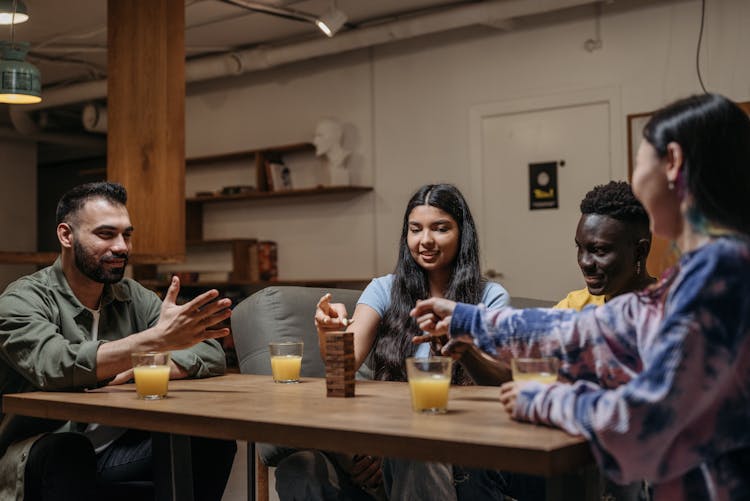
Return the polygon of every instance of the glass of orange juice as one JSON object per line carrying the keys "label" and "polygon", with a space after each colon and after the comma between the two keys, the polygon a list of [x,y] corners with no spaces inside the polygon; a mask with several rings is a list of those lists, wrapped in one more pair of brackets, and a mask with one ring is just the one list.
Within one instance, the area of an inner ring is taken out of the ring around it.
{"label": "glass of orange juice", "polygon": [[407,376],[411,394],[412,407],[415,412],[434,414],[447,413],[448,397],[452,371],[452,359],[448,357],[411,357],[406,359]]}
{"label": "glass of orange juice", "polygon": [[270,358],[273,378],[276,383],[298,383],[300,379],[300,374],[303,351],[303,341],[291,341],[289,342],[273,342],[269,343]]}
{"label": "glass of orange juice", "polygon": [[519,382],[534,381],[547,384],[554,383],[557,379],[559,364],[559,359],[552,357],[541,357],[537,358],[513,358],[511,362],[513,380]]}
{"label": "glass of orange juice", "polygon": [[168,384],[170,372],[170,352],[137,352],[131,354],[137,395],[139,399],[150,400],[156,400],[166,398],[168,390]]}

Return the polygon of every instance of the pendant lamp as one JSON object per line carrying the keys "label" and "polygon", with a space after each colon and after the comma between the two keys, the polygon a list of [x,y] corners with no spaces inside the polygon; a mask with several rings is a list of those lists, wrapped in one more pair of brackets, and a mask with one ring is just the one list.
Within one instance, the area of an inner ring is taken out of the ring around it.
{"label": "pendant lamp", "polygon": [[25,22],[29,19],[28,11],[25,3],[21,0],[0,0],[0,25],[4,25],[19,24]]}
{"label": "pendant lamp", "polygon": [[19,104],[33,104],[41,101],[41,79],[39,70],[33,64],[23,61],[30,45],[26,42],[8,42],[2,41],[0,45],[0,103]]}

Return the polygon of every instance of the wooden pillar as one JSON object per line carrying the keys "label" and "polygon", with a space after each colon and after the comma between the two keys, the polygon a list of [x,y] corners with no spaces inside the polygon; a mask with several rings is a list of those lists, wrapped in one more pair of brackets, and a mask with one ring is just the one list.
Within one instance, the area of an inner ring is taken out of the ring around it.
{"label": "wooden pillar", "polygon": [[183,0],[108,0],[108,142],[107,179],[124,185],[128,191],[128,208],[134,229],[132,261],[139,263],[171,262],[185,260],[185,162],[184,143],[185,61],[184,38],[185,21]]}

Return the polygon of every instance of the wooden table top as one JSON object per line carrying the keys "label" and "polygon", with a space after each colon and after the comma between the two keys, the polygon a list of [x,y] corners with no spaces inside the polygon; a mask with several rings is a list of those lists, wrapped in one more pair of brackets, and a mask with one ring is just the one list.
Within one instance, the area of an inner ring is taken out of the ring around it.
{"label": "wooden table top", "polygon": [[3,412],[46,418],[87,422],[177,434],[273,443],[343,452],[413,458],[550,476],[575,469],[593,462],[586,440],[551,428],[515,422],[508,417],[499,404],[497,387],[451,387],[449,413],[442,415],[423,415],[412,412],[407,383],[357,381],[355,398],[327,398],[324,379],[306,378],[299,384],[274,384],[270,376],[230,374],[222,377],[198,380],[170,381],[169,398],[158,401],[137,400],[133,384],[108,387],[86,392],[36,392],[3,396]]}

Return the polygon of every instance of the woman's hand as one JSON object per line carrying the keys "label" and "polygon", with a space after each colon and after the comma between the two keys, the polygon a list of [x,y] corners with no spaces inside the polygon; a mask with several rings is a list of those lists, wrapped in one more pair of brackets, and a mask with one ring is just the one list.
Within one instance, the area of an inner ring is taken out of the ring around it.
{"label": "woman's hand", "polygon": [[507,413],[512,417],[515,410],[518,393],[518,383],[511,381],[500,386],[500,401]]}
{"label": "woman's hand", "polygon": [[317,303],[314,320],[316,328],[319,333],[330,331],[339,331],[345,329],[350,323],[344,303],[330,303],[332,295],[327,292]]}

